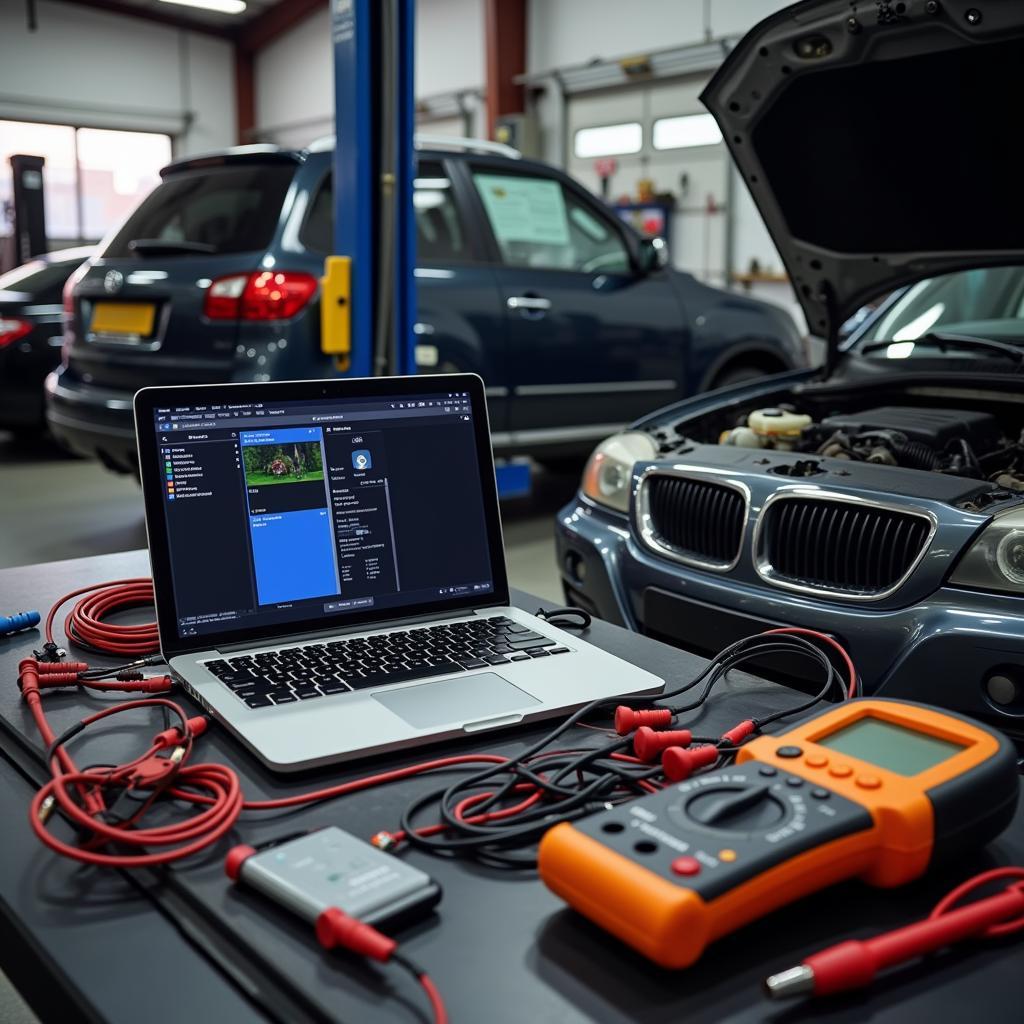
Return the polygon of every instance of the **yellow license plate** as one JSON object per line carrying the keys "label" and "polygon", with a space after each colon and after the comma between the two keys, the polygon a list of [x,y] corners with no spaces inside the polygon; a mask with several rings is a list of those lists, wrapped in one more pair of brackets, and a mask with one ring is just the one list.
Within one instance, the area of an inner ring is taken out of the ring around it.
{"label": "yellow license plate", "polygon": [[155,307],[152,303],[113,302],[99,302],[95,305],[91,325],[92,333],[145,337],[152,335],[155,317]]}

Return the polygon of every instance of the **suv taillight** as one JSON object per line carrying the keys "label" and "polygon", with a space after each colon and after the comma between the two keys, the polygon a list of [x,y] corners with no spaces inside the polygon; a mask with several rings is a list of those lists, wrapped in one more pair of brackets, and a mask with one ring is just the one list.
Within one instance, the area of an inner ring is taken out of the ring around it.
{"label": "suv taillight", "polygon": [[207,291],[204,304],[204,315],[210,320],[238,319],[252,321],[288,320],[301,311],[316,291],[318,280],[310,274],[288,271],[260,271],[247,275],[230,275],[213,280]]}
{"label": "suv taillight", "polygon": [[0,318],[0,350],[28,334],[32,329],[32,323],[16,318]]}

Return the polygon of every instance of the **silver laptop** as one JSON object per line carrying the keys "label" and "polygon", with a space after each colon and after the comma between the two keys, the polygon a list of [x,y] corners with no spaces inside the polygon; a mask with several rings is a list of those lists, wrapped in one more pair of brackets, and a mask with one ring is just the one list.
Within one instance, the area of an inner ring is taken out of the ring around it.
{"label": "silver laptop", "polygon": [[596,698],[661,691],[664,681],[510,605],[483,385],[478,376],[463,375],[147,388],[135,396],[135,416],[161,647],[173,672],[191,695],[271,769],[288,772],[562,714]]}

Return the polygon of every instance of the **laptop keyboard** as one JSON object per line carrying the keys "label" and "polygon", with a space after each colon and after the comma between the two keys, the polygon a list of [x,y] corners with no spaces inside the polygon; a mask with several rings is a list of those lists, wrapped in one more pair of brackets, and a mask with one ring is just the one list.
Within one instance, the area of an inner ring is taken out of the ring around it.
{"label": "laptop keyboard", "polygon": [[505,616],[494,616],[350,639],[346,639],[205,662],[204,666],[251,708],[273,706],[376,686],[569,653],[569,648],[557,646],[556,642]]}

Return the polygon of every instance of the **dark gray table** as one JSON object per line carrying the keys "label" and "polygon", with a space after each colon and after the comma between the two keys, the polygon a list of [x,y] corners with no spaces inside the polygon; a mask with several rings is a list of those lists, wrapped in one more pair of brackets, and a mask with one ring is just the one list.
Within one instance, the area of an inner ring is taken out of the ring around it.
{"label": "dark gray table", "polygon": [[[511,875],[410,850],[403,855],[433,875],[445,889],[438,913],[402,935],[404,949],[427,967],[445,996],[454,1024],[541,1022],[797,1021],[810,1017],[841,1021],[962,1021],[983,1012],[987,1021],[1019,1021],[1024,993],[1021,947],[1003,942],[959,950],[907,968],[859,994],[813,1005],[771,1004],[759,992],[762,977],[841,937],[866,936],[924,915],[941,894],[969,875],[996,864],[1024,864],[1024,807],[998,841],[948,872],[886,894],[851,881],[784,909],[719,942],[689,971],[672,973],[657,969],[568,910],[531,875]],[[37,740],[15,688],[17,663],[41,642],[35,632],[0,640],[0,964],[46,1020],[136,1022],[348,1021],[425,1021],[420,993],[398,970],[372,967],[321,951],[307,927],[250,894],[234,890],[222,874],[223,849],[169,872],[112,872],[83,868],[52,855],[38,844],[28,827],[26,805],[41,777]],[[285,815],[244,815],[235,841],[256,842],[293,830],[334,823],[364,837],[397,824],[399,812],[414,796],[440,785],[436,776],[386,786]],[[149,574],[144,551],[0,571],[0,612],[47,607],[62,593],[88,583]],[[237,770],[250,797],[298,792],[402,764],[401,756],[285,780],[269,773],[216,727],[197,745],[196,760],[222,760]],[[798,695],[772,684],[737,676],[714,696],[699,720],[712,734],[748,716],[796,703]],[[703,660],[597,621],[587,639],[676,683],[692,677]],[[80,763],[125,758],[156,730],[141,719],[79,743],[73,750]],[[434,754],[488,750],[512,755],[546,730],[539,726],[427,748]],[[72,693],[47,697],[48,716],[58,732],[104,700]],[[515,602],[533,612],[538,600],[517,592]],[[573,742],[594,743],[594,734],[580,730]]]}

